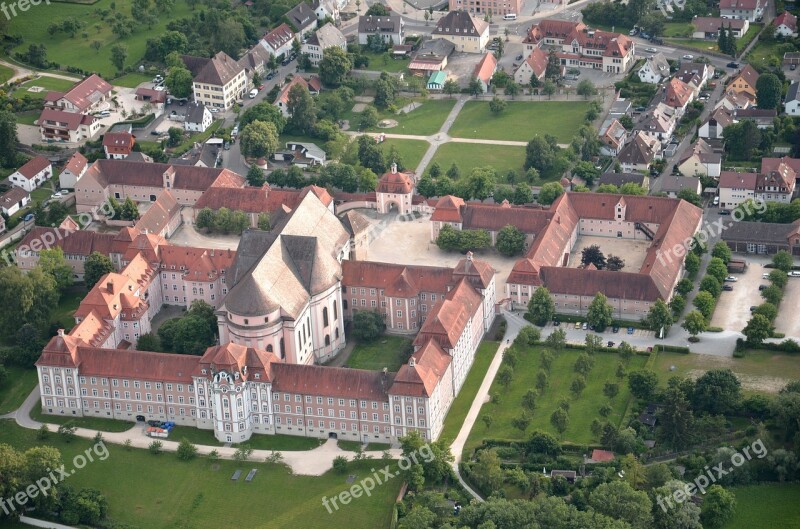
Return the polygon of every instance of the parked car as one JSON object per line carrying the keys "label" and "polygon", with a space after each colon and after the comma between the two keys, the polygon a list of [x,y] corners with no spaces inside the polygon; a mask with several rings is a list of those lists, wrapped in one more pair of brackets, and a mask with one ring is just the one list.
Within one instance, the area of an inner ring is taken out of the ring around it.
{"label": "parked car", "polygon": [[627,329],[627,334],[630,335],[634,334],[634,327],[630,326]]}
{"label": "parked car", "polygon": [[682,59],[687,60],[693,60],[694,58],[694,56],[690,54],[686,54],[682,56]]}
{"label": "parked car", "polygon": [[136,418],[137,421],[140,422],[145,422],[145,416],[141,415],[137,415]]}
{"label": "parked car", "polygon": [[581,329],[581,322],[576,322],[575,325],[575,329]]}
{"label": "parked car", "polygon": [[790,277],[800,277],[800,271],[793,271],[795,270],[791,271],[787,274]]}
{"label": "parked car", "polygon": [[763,279],[769,279],[770,275],[769,273],[763,273],[762,276]]}
{"label": "parked car", "polygon": [[737,282],[738,280],[739,279],[733,276],[728,276],[724,278],[725,283],[726,282]]}
{"label": "parked car", "polygon": [[217,108],[211,108],[209,109],[211,113],[218,113],[221,111]]}
{"label": "parked car", "polygon": [[618,333],[619,331],[619,326],[615,325],[612,328],[612,333]]}
{"label": "parked car", "polygon": [[762,285],[764,284],[760,285],[759,286],[758,290],[761,291],[766,290],[768,287],[768,285]]}
{"label": "parked car", "polygon": [[514,60],[519,61],[523,60],[524,57],[523,54],[519,54],[516,58],[516,59]]}
{"label": "parked car", "polygon": [[729,285],[725,284],[727,285],[723,285],[722,290],[727,291],[733,291],[733,286]]}
{"label": "parked car", "polygon": [[729,215],[730,215],[730,211],[726,209],[722,209],[719,211],[719,215],[724,215],[722,216]]}
{"label": "parked car", "polygon": [[587,330],[588,328],[588,324],[587,322],[583,322],[582,326],[582,330]]}
{"label": "parked car", "polygon": [[275,73],[271,71],[271,72],[268,73],[265,78],[266,80],[270,80],[274,78],[275,77]]}
{"label": "parked car", "polygon": [[610,348],[614,347],[615,346],[615,342],[613,341],[608,341],[607,343],[607,347]]}
{"label": "parked car", "polygon": [[728,65],[725,65],[729,68],[735,69],[739,68],[740,64],[733,61],[726,64]]}
{"label": "parked car", "polygon": [[790,66],[790,70],[792,71],[796,70],[797,65],[795,64],[791,64]]}
{"label": "parked car", "polygon": [[650,53],[657,53],[658,51],[657,49],[652,47],[647,47],[649,48],[645,48],[644,51]]}
{"label": "parked car", "polygon": [[646,107],[640,106],[634,108],[634,112],[644,112],[646,111]]}
{"label": "parked car", "polygon": [[755,306],[751,306],[750,308],[750,312],[754,312],[759,307]]}
{"label": "parked car", "polygon": [[33,220],[34,219],[34,215],[31,213],[28,214],[24,216],[26,217],[23,218],[24,222],[28,222]]}
{"label": "parked car", "polygon": [[55,193],[50,196],[50,199],[59,199],[62,197],[62,193],[60,191]]}
{"label": "parked car", "polygon": [[553,322],[553,326],[557,327],[561,325],[561,322],[558,320],[554,320]]}

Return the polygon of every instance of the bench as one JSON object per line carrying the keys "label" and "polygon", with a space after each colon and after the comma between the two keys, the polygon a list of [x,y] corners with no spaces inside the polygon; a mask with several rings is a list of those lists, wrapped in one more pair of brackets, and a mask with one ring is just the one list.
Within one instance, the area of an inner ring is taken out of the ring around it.
{"label": "bench", "polygon": [[253,479],[257,471],[257,469],[252,469],[248,474],[245,479],[246,482],[251,482]]}
{"label": "bench", "polygon": [[236,470],[231,478],[232,481],[237,481],[241,475],[242,473],[242,471],[240,470]]}

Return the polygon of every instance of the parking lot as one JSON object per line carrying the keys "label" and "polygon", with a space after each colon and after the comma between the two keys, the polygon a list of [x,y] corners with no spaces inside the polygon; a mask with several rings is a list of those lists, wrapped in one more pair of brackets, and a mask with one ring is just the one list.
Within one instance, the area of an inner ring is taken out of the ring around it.
{"label": "parking lot", "polygon": [[796,277],[790,277],[784,291],[784,295],[783,300],[779,308],[778,315],[775,321],[775,330],[780,333],[784,333],[787,337],[800,338],[800,314],[797,310],[797,300],[800,300],[800,278]]}
{"label": "parking lot", "polygon": [[[612,327],[608,327],[604,332],[600,333],[591,330],[575,329],[576,324],[569,322],[563,322],[557,327],[563,329],[566,333],[566,342],[576,344],[584,344],[586,335],[589,334],[595,334],[601,336],[605,347],[609,341],[614,342],[614,346],[618,346],[623,341],[630,343],[648,339],[651,340],[655,339],[655,332],[644,329],[633,329],[631,334],[628,333],[628,329],[624,327],[619,328],[618,332],[614,333]],[[547,336],[557,328],[550,322],[541,329],[542,336]]]}
{"label": "parking lot", "polygon": [[764,256],[746,256],[749,265],[744,273],[732,275],[738,279],[736,283],[725,283],[733,286],[733,291],[723,291],[719,299],[710,326],[719,327],[727,330],[740,331],[746,326],[751,316],[750,307],[760,305],[763,301],[758,289],[760,285],[770,283],[761,275],[770,271],[762,266],[771,260]]}

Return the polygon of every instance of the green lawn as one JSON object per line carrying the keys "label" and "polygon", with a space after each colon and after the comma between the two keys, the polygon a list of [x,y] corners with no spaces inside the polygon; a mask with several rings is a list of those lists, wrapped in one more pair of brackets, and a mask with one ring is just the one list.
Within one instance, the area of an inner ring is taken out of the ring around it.
{"label": "green lawn", "polygon": [[14,74],[14,70],[6,66],[0,65],[0,84],[3,84],[9,80]]}
{"label": "green lawn", "polygon": [[41,402],[37,402],[30,414],[31,418],[39,422],[61,425],[70,422],[72,426],[108,432],[123,432],[129,430],[134,427],[135,423],[131,422],[95,417],[73,417],[65,415],[54,415],[42,413]]}
{"label": "green lawn", "polygon": [[[744,358],[733,358],[699,354],[659,353],[654,364],[653,369],[657,374],[661,383],[665,384],[668,379],[673,376],[690,376],[695,378],[710,369],[731,369],[741,379],[744,391],[774,393],[781,389],[789,380],[800,379],[800,366],[795,355],[754,350],[747,353]],[[702,336],[698,346],[702,346]]]}
{"label": "green lawn", "polygon": [[35,369],[25,369],[14,366],[6,366],[8,376],[6,380],[0,387],[0,415],[6,414],[19,408],[38,383],[37,373]]}
{"label": "green lawn", "polygon": [[[389,118],[398,122],[397,127],[387,128],[374,127],[366,130],[373,132],[383,132],[401,134],[429,136],[438,132],[455,104],[455,100],[446,99],[442,100],[420,100],[421,106],[407,113],[398,114],[385,111],[378,111],[379,121]],[[360,113],[349,111],[344,114],[342,118],[350,121],[350,130],[359,130]],[[395,102],[398,109],[403,107],[413,101],[409,99],[402,99]]]}
{"label": "green lawn", "polygon": [[453,402],[446,416],[440,438],[452,441],[458,434],[480,386],[484,379],[489,366],[499,346],[499,342],[483,341],[478,348],[474,362],[457,397]]}
{"label": "green lawn", "polygon": [[109,81],[112,85],[130,88],[136,88],[139,84],[152,81],[153,77],[144,74],[136,73],[129,73]]}
{"label": "green lawn", "polygon": [[20,113],[16,114],[16,120],[18,124],[23,125],[35,125],[36,119],[37,121],[41,113],[40,111],[30,112]]}
{"label": "green lawn", "polygon": [[677,22],[669,22],[665,24],[664,37],[691,37],[693,33],[694,29],[691,23]]}
{"label": "green lawn", "polygon": [[[48,91],[66,91],[74,85],[74,82],[62,79],[43,76],[39,78],[30,80],[20,85],[13,93],[14,96],[20,98],[27,95],[33,99],[43,99]],[[41,87],[43,90],[36,92],[27,91],[31,87]]]}
{"label": "green lawn", "polygon": [[[324,440],[297,436],[283,435],[254,435],[250,440],[245,443],[253,449],[274,450],[285,450],[294,451],[309,450],[320,446]],[[213,431],[209,430],[203,430],[186,426],[176,426],[172,431],[169,436],[171,440],[178,441],[184,438],[195,444],[213,446],[221,446],[224,444],[215,438]]]}
{"label": "green lawn", "polygon": [[402,337],[386,335],[370,343],[356,343],[352,352],[345,365],[352,368],[378,371],[386,367],[391,372],[396,372],[402,364],[402,360],[401,356],[403,351],[409,344],[411,340]]}
{"label": "green lawn", "polygon": [[[285,466],[252,461],[240,463],[222,460],[213,466],[205,457],[182,463],[172,452],[155,456],[144,450],[127,450],[117,445],[107,445],[109,456],[103,461],[97,460],[69,477],[69,485],[75,489],[90,487],[100,490],[109,501],[109,518],[115,522],[148,529],[237,529],[241,528],[288,529],[299,527],[326,527],[332,529],[369,529],[388,527],[392,508],[402,480],[395,479],[375,489],[370,497],[364,496],[329,515],[322,502],[323,497],[332,498],[351,486],[345,481],[350,473],[362,479],[370,475],[375,461],[351,462],[346,474],[339,474],[331,471],[321,476],[292,476]],[[0,429],[0,441],[22,450],[37,445],[36,432],[5,424]],[[65,445],[55,434],[47,442],[60,450],[69,470],[72,458],[90,447],[92,441],[80,439]],[[244,482],[244,476],[252,467],[259,470],[251,484]],[[238,469],[244,472],[237,482],[230,481],[231,475]]]}
{"label": "green lawn", "polygon": [[75,323],[73,315],[83,298],[88,293],[85,287],[76,285],[63,293],[56,309],[51,314],[51,321],[56,322],[67,331],[71,330]]}
{"label": "green lawn", "polygon": [[363,69],[371,71],[378,71],[392,73],[398,73],[406,71],[410,62],[409,58],[396,59],[389,56],[389,53],[379,54],[367,51],[362,54],[366,55],[369,59],[369,65]]}
{"label": "green lawn", "polygon": [[[577,443],[588,443],[594,441],[589,427],[595,418],[601,418],[598,410],[604,403],[611,403],[613,411],[608,420],[618,425],[626,409],[630,395],[626,383],[619,383],[619,393],[612,401],[603,395],[604,384],[608,381],[620,382],[615,376],[617,364],[622,360],[614,353],[595,353],[594,358],[594,367],[586,378],[586,386],[581,396],[575,399],[570,391],[570,385],[575,376],[573,368],[576,359],[582,351],[567,349],[555,354],[549,377],[550,385],[545,389],[544,394],[536,399],[536,408],[525,434],[512,426],[512,420],[521,414],[521,399],[529,389],[535,388],[536,376],[540,368],[541,347],[528,348],[521,352],[512,383],[505,390],[496,377],[489,393],[500,395],[501,404],[487,403],[483,405],[479,418],[472,430],[465,446],[465,452],[469,453],[486,438],[523,439],[532,431],[537,429],[558,434],[550,422],[550,417],[563,397],[570,401],[569,425],[562,438]],[[637,355],[631,359],[627,369],[632,370],[642,368],[647,360],[645,356]],[[489,430],[480,418],[484,415],[491,415],[494,420]]]}
{"label": "green lawn", "polygon": [[737,50],[740,52],[746,48],[758,34],[763,28],[763,24],[750,24],[749,28],[745,35],[742,38],[737,40]]}
{"label": "green lawn", "polygon": [[794,51],[794,47],[790,43],[770,42],[759,41],[747,55],[746,60],[755,66],[760,66],[765,67],[774,62],[779,67],[783,58],[783,53],[787,51]]}
{"label": "green lawn", "polygon": [[179,156],[190,150],[194,145],[195,143],[202,144],[209,139],[216,130],[222,125],[223,121],[221,118],[213,122],[206,131],[197,133],[192,135],[169,152],[174,156]]}
{"label": "green lawn", "polygon": [[[354,452],[363,447],[363,443],[358,441],[354,441],[338,440],[337,445],[341,450],[350,451]],[[368,443],[366,450],[371,451],[382,451],[387,450],[391,448],[391,444],[381,443]]]}
{"label": "green lawn", "polygon": [[[417,166],[422,159],[425,153],[430,146],[429,142],[418,140],[409,140],[392,138],[388,138],[380,145],[384,153],[387,157],[391,146],[395,146],[400,156],[405,167],[410,170],[415,170]],[[387,164],[392,161],[387,158]]]}
{"label": "green lawn", "polygon": [[50,186],[48,181],[44,184],[32,192],[31,191],[30,196],[32,203],[39,201],[44,202],[50,199],[54,191]]}
{"label": "green lawn", "polygon": [[437,149],[432,162],[438,162],[442,168],[448,168],[455,162],[460,169],[462,176],[467,176],[474,167],[490,166],[495,169],[501,180],[509,170],[513,170],[520,174],[524,174],[523,167],[525,156],[525,146],[515,146],[480,144],[450,142],[442,145]]}
{"label": "green lawn", "polygon": [[736,496],[737,505],[734,518],[722,528],[725,529],[749,529],[768,526],[772,529],[792,529],[800,527],[800,504],[797,500],[800,495],[800,484],[793,483],[781,485],[776,484],[735,487],[730,489]]}
{"label": "green lawn", "polygon": [[[114,44],[123,43],[128,47],[127,65],[138,64],[144,54],[147,39],[164,33],[169,22],[178,18],[189,16],[191,12],[185,0],[178,0],[173,10],[168,14],[159,13],[159,21],[150,29],[143,27],[135,27],[131,35],[121,40],[114,33],[110,24],[99,17],[98,10],[110,9],[113,3],[117,12],[130,16],[132,0],[100,0],[93,5],[82,5],[71,3],[53,3],[47,6],[41,5],[20,13],[11,20],[8,33],[20,35],[22,44],[11,50],[11,55],[15,51],[26,50],[30,42],[43,43],[47,49],[47,58],[64,66],[71,65],[95,72],[107,79],[111,79],[116,72],[116,68],[111,64],[111,49]],[[50,24],[71,16],[85,22],[85,27],[77,32],[74,38],[62,32],[50,36],[47,30]],[[99,51],[93,50],[89,45],[95,40],[103,44]],[[88,34],[86,38],[82,36],[84,32]]]}
{"label": "green lawn", "polygon": [[584,115],[588,107],[588,102],[581,100],[573,101],[549,101],[535,102],[509,101],[505,110],[498,116],[489,111],[489,101],[470,101],[465,104],[449,131],[450,137],[457,137],[502,140],[527,141],[534,135],[550,134],[556,137],[560,143],[569,143],[584,122]]}

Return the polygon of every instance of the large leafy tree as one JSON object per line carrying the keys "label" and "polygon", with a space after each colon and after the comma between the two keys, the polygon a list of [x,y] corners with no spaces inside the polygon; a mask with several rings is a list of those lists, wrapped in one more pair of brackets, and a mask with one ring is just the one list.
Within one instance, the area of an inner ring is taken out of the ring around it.
{"label": "large leafy tree", "polygon": [[244,127],[241,133],[240,141],[242,153],[248,156],[256,158],[266,158],[275,153],[279,147],[278,134],[274,124],[270,122],[254,121]]}
{"label": "large leafy tree", "polygon": [[564,193],[563,187],[558,182],[548,182],[541,187],[537,200],[538,203],[542,205],[551,205],[558,197]]}
{"label": "large leafy tree", "polygon": [[352,68],[352,64],[345,51],[337,46],[333,46],[325,49],[323,52],[323,57],[319,65],[319,71],[322,82],[329,86],[335,87],[341,85]]}
{"label": "large leafy tree", "polygon": [[779,78],[774,73],[764,73],[757,78],[756,87],[758,108],[763,109],[775,109],[780,105],[782,94],[783,86]]}
{"label": "large leafy tree", "polygon": [[[686,315],[683,322],[682,327],[693,337],[707,329],[706,317],[700,312],[696,310],[693,310]],[[702,294],[701,292],[698,297]]]}
{"label": "large leafy tree", "polygon": [[765,316],[759,313],[753,315],[742,332],[745,336],[748,342],[755,345],[759,345],[766,339],[772,335],[772,325],[769,319]]}
{"label": "large leafy tree", "polygon": [[741,384],[733,372],[729,369],[722,370],[710,370],[705,373],[696,381],[694,390],[693,403],[696,410],[705,411],[712,414],[725,414],[736,409],[741,399]]}
{"label": "large leafy tree", "polygon": [[649,328],[657,332],[663,328],[666,333],[673,323],[672,313],[670,309],[664,301],[659,299],[651,307],[646,317],[646,322]]}
{"label": "large leafy tree", "polygon": [[643,369],[629,373],[628,378],[628,384],[632,395],[637,398],[646,401],[651,399],[655,394],[658,383],[658,379],[656,373],[650,370]]}
{"label": "large leafy tree", "polygon": [[99,281],[102,276],[115,270],[112,261],[106,256],[98,252],[92,252],[84,264],[84,280],[86,287],[90,289]]}
{"label": "large leafy tree", "polygon": [[4,336],[13,336],[24,324],[31,324],[40,329],[44,329],[49,321],[50,310],[58,304],[59,295],[55,279],[38,267],[26,273],[22,273],[17,267],[6,267],[0,269],[0,299],[4,300],[4,308],[0,313],[0,333]]}
{"label": "large leafy tree", "polygon": [[542,286],[535,290],[528,304],[528,313],[535,324],[543,326],[552,319],[555,313],[555,305],[551,295],[546,287]]}
{"label": "large leafy tree", "polygon": [[170,94],[178,98],[184,98],[189,97],[192,93],[192,88],[193,78],[191,73],[186,67],[171,67],[165,79],[165,84],[169,90]]}
{"label": "large leafy tree", "polygon": [[661,398],[663,406],[658,415],[659,423],[659,436],[667,445],[676,449],[685,448],[691,442],[694,418],[690,403],[683,392],[679,388],[671,387],[666,390]]}
{"label": "large leafy tree", "polygon": [[381,335],[385,328],[385,323],[381,315],[376,312],[362,310],[355,313],[353,317],[353,333],[356,339],[363,341],[372,341]]}
{"label": "large leafy tree", "polygon": [[632,529],[651,529],[652,523],[652,503],[646,492],[634,490],[627,481],[612,481],[598,486],[589,496],[589,504],[598,512],[614,518],[628,522]]}
{"label": "large leafy tree", "polygon": [[300,84],[296,84],[289,91],[287,105],[288,110],[290,114],[289,124],[293,132],[299,134],[307,134],[311,132],[316,121],[316,110],[314,101],[306,87]]}
{"label": "large leafy tree", "polygon": [[17,157],[17,125],[15,115],[12,113],[4,110],[0,110],[0,164],[5,167],[12,167],[16,165]]}
{"label": "large leafy tree", "polygon": [[498,233],[496,243],[496,247],[499,252],[506,256],[512,256],[521,254],[525,247],[525,234],[513,225],[505,225]]}
{"label": "large leafy tree", "polygon": [[602,293],[598,292],[590,304],[587,313],[587,320],[590,325],[592,325],[597,332],[601,332],[613,322],[613,309],[609,303],[606,296]]}
{"label": "large leafy tree", "polygon": [[598,269],[603,269],[606,265],[606,259],[603,253],[600,249],[598,245],[592,245],[584,248],[581,252],[581,264],[585,266],[592,264]]}
{"label": "large leafy tree", "polygon": [[278,108],[271,104],[263,102],[250,107],[240,115],[239,124],[242,130],[249,124],[255,121],[270,122],[274,125],[278,134],[282,133],[286,125],[286,119],[282,114]]}
{"label": "large leafy tree", "polygon": [[736,503],[735,496],[721,486],[714,484],[708,490],[704,498],[701,510],[701,519],[704,528],[708,528],[712,529],[722,527],[734,514],[736,507]]}
{"label": "large leafy tree", "polygon": [[42,250],[40,253],[39,265],[45,273],[53,277],[59,290],[63,290],[71,285],[73,281],[73,273],[72,269],[67,262],[64,256],[63,250],[59,247],[55,247],[51,249]]}

